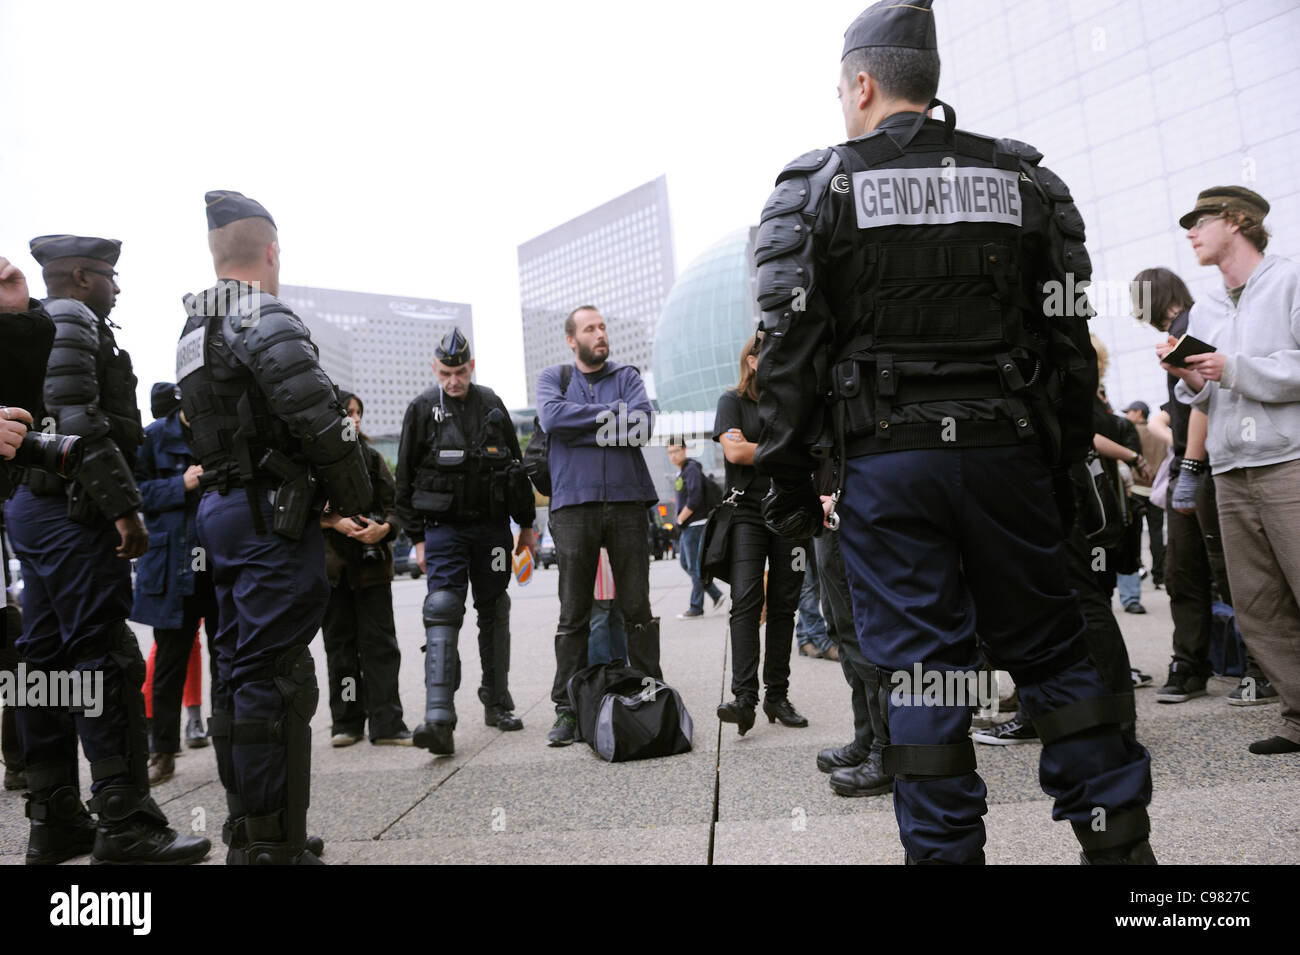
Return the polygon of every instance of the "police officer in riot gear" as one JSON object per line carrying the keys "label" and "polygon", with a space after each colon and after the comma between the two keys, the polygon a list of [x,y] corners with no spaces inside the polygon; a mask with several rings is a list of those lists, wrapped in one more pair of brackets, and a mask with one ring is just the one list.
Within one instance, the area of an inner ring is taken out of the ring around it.
{"label": "police officer in riot gear", "polygon": [[[23,633],[16,646],[29,669],[103,674],[102,701],[22,707],[17,718],[26,756],[31,827],[27,863],[54,863],[91,851],[99,863],[195,863],[211,848],[206,838],[177,835],[149,793],[145,712],[141,690],[145,669],[135,635],[126,624],[132,601],[130,560],[146,551],[148,538],[137,511],[141,501],[131,471],[142,434],[130,357],[116,346],[109,317],[118,293],[115,269],[121,244],[118,240],[50,234],[31,240],[31,254],[43,268],[49,297],[44,307],[56,326],[43,389],[44,405],[34,422],[63,434],[80,436],[85,455],[74,480],[32,468],[6,509],[7,530],[23,568]],[[79,795],[77,737],[90,763],[93,795],[88,804],[98,823],[92,824]]]}
{"label": "police officer in riot gear", "polygon": [[308,644],[320,627],[329,592],[319,514],[325,498],[333,510],[347,517],[361,512],[371,499],[371,488],[357,435],[320,364],[306,327],[276,296],[279,288],[279,245],[275,222],[263,206],[239,193],[222,190],[206,193],[208,236],[218,283],[186,301],[188,318],[177,349],[177,375],[192,448],[204,470],[196,527],[217,592],[220,628],[213,645],[216,663],[210,731],[230,812],[222,834],[229,845],[227,864],[306,864],[318,862],[323,843],[305,831],[310,783],[310,720],[317,706],[318,688]]}
{"label": "police officer in riot gear", "polygon": [[[951,108],[935,99],[939,67],[931,0],[883,1],[865,11],[847,30],[839,90],[849,142],[807,153],[785,167],[763,212],[756,247],[758,293],[766,336],[760,360],[763,429],[755,464],[774,479],[764,512],[770,526],[792,537],[806,537],[821,525],[822,513],[810,476],[819,454],[834,444],[843,459],[840,533],[863,652],[881,671],[881,689],[890,693],[885,771],[895,775],[895,808],[908,861],[919,863],[983,862],[985,795],[969,737],[970,701],[947,691],[938,702],[901,677],[941,671],[977,671],[976,629],[991,663],[1013,674],[1023,707],[1044,740],[1039,777],[1091,862],[1154,862],[1148,843],[1149,754],[1119,727],[1134,720],[1132,696],[1109,696],[1086,652],[1083,616],[1065,578],[1062,519],[1052,491],[1060,487],[1062,511],[1072,503],[1064,470],[1089,448],[1096,372],[1085,316],[1052,308],[1063,286],[1075,289],[1090,276],[1081,219],[1063,182],[1038,163],[1042,156],[1028,145],[959,131]],[[942,105],[943,122],[926,114]]]}
{"label": "police officer in riot gear", "polygon": [[514,554],[534,546],[535,505],[531,485],[523,471],[519,445],[507,408],[492,390],[470,382],[475,365],[468,342],[458,328],[441,339],[433,366],[439,382],[412,401],[403,420],[396,479],[398,516],[415,546],[415,560],[427,574],[428,588],[423,614],[426,631],[425,661],[427,698],[425,720],[414,731],[414,744],[442,755],[454,753],[453,731],[457,723],[453,696],[461,681],[457,645],[467,589],[471,584],[478,621],[482,682],[477,694],[485,709],[485,723],[504,731],[523,729],[508,688],[510,647],[508,582],[511,575],[511,517],[521,526]]}

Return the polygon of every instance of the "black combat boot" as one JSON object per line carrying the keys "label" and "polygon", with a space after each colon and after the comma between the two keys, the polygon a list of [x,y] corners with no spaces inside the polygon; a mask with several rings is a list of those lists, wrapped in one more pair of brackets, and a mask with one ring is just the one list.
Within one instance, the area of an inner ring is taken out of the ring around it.
{"label": "black combat boot", "polygon": [[29,841],[25,860],[28,865],[53,865],[74,857],[90,853],[94,847],[96,830],[94,821],[81,801],[78,787],[68,779],[75,780],[75,768],[31,766],[32,778],[42,781],[57,778],[60,784],[35,790],[27,796],[26,814],[30,821]]}
{"label": "black combat boot", "polygon": [[211,844],[205,837],[182,835],[168,827],[166,816],[149,795],[131,784],[107,785],[89,801],[90,808],[98,815],[98,826],[94,841],[92,864],[180,865],[197,863],[207,856]]}

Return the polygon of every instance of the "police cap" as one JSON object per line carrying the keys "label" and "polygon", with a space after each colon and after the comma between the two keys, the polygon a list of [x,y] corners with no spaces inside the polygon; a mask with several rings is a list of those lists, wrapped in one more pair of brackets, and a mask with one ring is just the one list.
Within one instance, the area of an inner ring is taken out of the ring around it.
{"label": "police cap", "polygon": [[932,0],[882,0],[867,9],[855,19],[846,32],[842,58],[854,50],[867,47],[898,47],[937,51],[937,39],[935,22],[931,7]]}
{"label": "police cap", "polygon": [[1251,190],[1238,186],[1217,186],[1200,192],[1194,208],[1179,219],[1179,225],[1184,229],[1190,229],[1198,218],[1204,215],[1219,215],[1228,211],[1237,211],[1247,214],[1258,222],[1263,219],[1270,209],[1270,204],[1261,196]]}
{"label": "police cap", "polygon": [[457,367],[463,365],[470,360],[471,356],[469,343],[458,327],[454,328],[444,336],[436,350],[436,357],[439,362],[450,367]]}
{"label": "police cap", "polygon": [[209,231],[221,228],[231,223],[245,218],[260,217],[267,219],[275,227],[275,223],[269,212],[259,203],[236,191],[226,190],[208,191],[205,196],[207,220]]}
{"label": "police cap", "polygon": [[43,267],[57,259],[72,257],[88,258],[104,262],[110,266],[116,266],[120,254],[121,240],[60,234],[42,236],[31,239],[29,245],[31,256]]}

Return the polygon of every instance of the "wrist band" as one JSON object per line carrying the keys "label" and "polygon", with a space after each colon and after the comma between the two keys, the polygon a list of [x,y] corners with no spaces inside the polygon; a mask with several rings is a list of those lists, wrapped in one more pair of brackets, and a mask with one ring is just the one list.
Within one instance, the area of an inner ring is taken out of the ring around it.
{"label": "wrist band", "polygon": [[1193,474],[1200,474],[1205,472],[1208,468],[1208,462],[1185,458],[1180,462],[1180,468]]}

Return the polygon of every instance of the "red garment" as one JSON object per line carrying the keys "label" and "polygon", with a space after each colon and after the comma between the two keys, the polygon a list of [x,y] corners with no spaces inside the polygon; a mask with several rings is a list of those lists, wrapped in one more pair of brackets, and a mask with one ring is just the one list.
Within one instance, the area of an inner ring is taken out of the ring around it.
{"label": "red garment", "polygon": [[[183,694],[183,707],[198,706],[202,705],[202,666],[201,662],[200,627],[196,632],[187,667],[187,674]],[[145,704],[146,718],[152,719],[152,696],[156,649],[156,642],[151,647],[147,661],[145,681],[142,688]]]}

